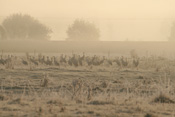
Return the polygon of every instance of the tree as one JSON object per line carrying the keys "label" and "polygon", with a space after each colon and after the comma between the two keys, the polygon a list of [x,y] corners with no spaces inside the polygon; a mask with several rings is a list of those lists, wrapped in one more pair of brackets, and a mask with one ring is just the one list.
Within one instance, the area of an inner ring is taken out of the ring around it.
{"label": "tree", "polygon": [[15,14],[12,15],[8,17],[2,22],[2,26],[6,29],[6,33],[9,39],[29,39],[46,40],[50,38],[49,34],[52,33],[52,30],[47,27],[43,24],[40,23],[40,22],[29,15]]}
{"label": "tree", "polygon": [[77,20],[79,19],[75,20],[73,24],[68,28],[67,32],[68,38],[65,40],[75,41],[73,40],[78,41],[95,41],[99,40],[100,34],[100,32],[98,28],[96,28],[94,24],[89,22],[85,22],[84,20]]}
{"label": "tree", "polygon": [[174,22],[171,28],[170,37],[169,36],[169,41],[175,41],[175,22]]}
{"label": "tree", "polygon": [[4,28],[0,25],[0,40],[2,40],[6,39],[6,32]]}

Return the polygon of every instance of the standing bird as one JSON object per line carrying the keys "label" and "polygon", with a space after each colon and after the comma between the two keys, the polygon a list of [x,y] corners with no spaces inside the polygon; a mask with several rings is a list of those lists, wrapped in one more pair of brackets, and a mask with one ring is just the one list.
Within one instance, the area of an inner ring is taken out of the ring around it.
{"label": "standing bird", "polygon": [[59,66],[60,66],[60,64],[57,60],[55,56],[54,55],[53,60],[54,65]]}
{"label": "standing bird", "polygon": [[119,58],[117,58],[113,61],[116,62],[119,67],[121,67],[121,60],[120,62]]}
{"label": "standing bird", "polygon": [[22,62],[24,65],[28,65],[28,62],[23,59],[22,58]]}
{"label": "standing bird", "polygon": [[72,64],[76,67],[78,67],[78,61],[76,57],[75,56],[70,60],[72,60]]}
{"label": "standing bird", "polygon": [[134,67],[138,67],[139,63],[139,58],[135,59],[133,59],[133,63]]}
{"label": "standing bird", "polygon": [[102,65],[106,59],[104,55],[102,59],[102,60],[99,61],[99,65]]}
{"label": "standing bird", "polygon": [[5,65],[5,58],[4,60],[1,54],[0,64]]}
{"label": "standing bird", "polygon": [[83,54],[82,58],[79,54],[78,58],[78,62],[80,66],[83,66],[84,56]]}
{"label": "standing bird", "polygon": [[128,65],[128,61],[126,57],[125,59],[122,55],[121,62],[124,67],[127,67]]}
{"label": "standing bird", "polygon": [[48,55],[47,57],[47,61],[46,59],[45,64],[50,66],[51,64],[52,66],[52,61],[50,59]]}
{"label": "standing bird", "polygon": [[38,66],[38,64],[37,59],[36,61],[34,57],[29,59],[31,60],[30,61],[37,66]]}
{"label": "standing bird", "polygon": [[107,59],[108,64],[112,66],[113,65],[112,61],[108,59],[108,61]]}
{"label": "standing bird", "polygon": [[88,65],[89,66],[93,65],[92,64],[92,59],[89,57],[86,58],[86,62]]}
{"label": "standing bird", "polygon": [[71,67],[72,65],[72,58],[70,57],[69,56],[68,63]]}
{"label": "standing bird", "polygon": [[64,56],[62,54],[60,57],[60,63],[67,63],[66,60],[66,56],[62,57]]}

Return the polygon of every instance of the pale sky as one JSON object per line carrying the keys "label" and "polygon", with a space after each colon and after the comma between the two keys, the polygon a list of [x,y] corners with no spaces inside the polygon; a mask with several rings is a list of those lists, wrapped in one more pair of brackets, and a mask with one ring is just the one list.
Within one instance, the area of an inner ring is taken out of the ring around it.
{"label": "pale sky", "polygon": [[[127,38],[130,40],[145,40],[143,41],[150,40],[166,40],[172,22],[175,18],[175,0],[0,0],[0,15],[1,21],[5,17],[11,14],[16,13],[21,13],[28,14],[32,16],[37,18],[43,22],[48,24],[53,30],[55,34],[53,34],[53,39],[65,40],[66,36],[65,31],[67,26],[76,18],[89,19],[97,24],[101,31],[101,40],[123,40]],[[56,28],[60,26],[54,26],[61,24],[66,20],[65,27],[63,26],[63,30]]]}

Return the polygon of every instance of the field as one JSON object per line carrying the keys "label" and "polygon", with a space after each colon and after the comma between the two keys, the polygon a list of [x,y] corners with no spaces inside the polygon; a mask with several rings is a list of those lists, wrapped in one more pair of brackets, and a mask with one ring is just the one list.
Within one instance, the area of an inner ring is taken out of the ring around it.
{"label": "field", "polygon": [[136,50],[138,54],[142,56],[151,55],[174,56],[175,56],[175,51],[174,53],[175,47],[175,42],[149,42],[151,41],[146,42],[140,41],[141,42],[124,41],[126,42],[118,41],[50,41],[32,40],[0,40],[0,51],[16,53],[35,52],[33,51],[40,53],[48,53],[46,54],[53,53],[62,53],[66,54],[74,52],[77,53],[83,53],[81,52],[90,53],[100,54],[107,55],[109,51],[111,55],[129,55],[129,52],[134,49]]}
{"label": "field", "polygon": [[[19,116],[33,117],[44,116],[51,116],[55,117],[72,116],[80,117],[84,116],[92,117],[90,116],[127,117],[135,116],[133,117],[171,117],[175,116],[175,84],[175,58],[168,58],[161,56],[148,56],[139,57],[135,51],[132,51],[130,56],[123,58],[107,57],[103,60],[103,56],[85,56],[82,66],[79,62],[77,65],[75,60],[79,60],[83,56],[74,54],[67,56],[66,62],[61,61],[66,55],[57,55],[53,62],[47,63],[53,59],[43,59],[44,63],[40,60],[45,56],[36,53],[36,55],[29,53],[24,53],[19,55],[11,53],[9,57],[5,52],[1,58],[0,71],[0,117]],[[132,62],[136,59],[139,60],[138,66]],[[121,62],[127,59],[127,65]],[[98,61],[104,61],[98,65]],[[118,59],[122,64],[117,63]],[[88,64],[91,59],[92,64]],[[48,58],[54,57],[50,55]],[[72,60],[72,64],[70,64],[70,60]],[[3,65],[2,61],[6,61]]]}

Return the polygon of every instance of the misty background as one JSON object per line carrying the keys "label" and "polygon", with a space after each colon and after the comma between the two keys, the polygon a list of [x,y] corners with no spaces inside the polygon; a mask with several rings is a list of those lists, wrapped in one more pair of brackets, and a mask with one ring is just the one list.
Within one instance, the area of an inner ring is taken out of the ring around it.
{"label": "misty background", "polygon": [[86,1],[82,0],[76,0],[72,1],[68,0],[54,0],[50,1],[46,0],[29,0],[31,1],[23,0],[0,0],[0,24],[8,16],[12,14],[17,13],[28,14],[37,19],[42,23],[46,25],[53,30],[51,40],[65,40],[67,37],[66,31],[68,27],[72,24],[75,19],[79,18],[94,23],[96,27],[100,29],[100,40],[105,41],[127,41],[125,40],[132,41],[167,41],[170,35],[170,30],[173,23],[175,19],[175,1],[173,0],[131,0],[90,0]]}

